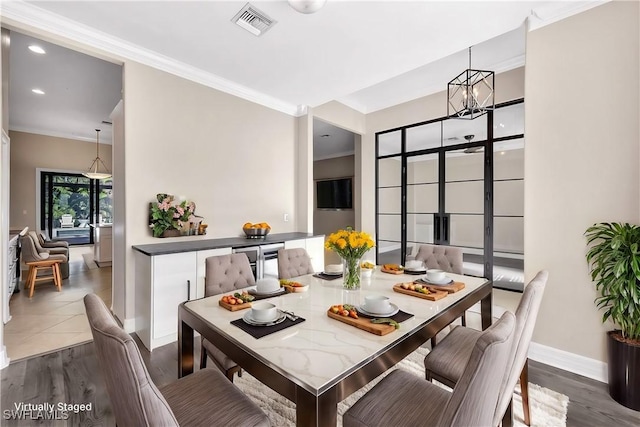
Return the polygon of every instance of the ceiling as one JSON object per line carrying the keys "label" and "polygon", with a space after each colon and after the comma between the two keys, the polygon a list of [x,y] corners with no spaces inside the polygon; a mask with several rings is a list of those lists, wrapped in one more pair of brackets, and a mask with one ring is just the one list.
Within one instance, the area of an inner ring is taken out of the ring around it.
{"label": "ceiling", "polygon": [[[472,1],[468,2],[398,1],[347,1],[329,0],[321,10],[313,14],[299,14],[284,1],[251,1],[253,5],[278,23],[259,38],[232,23],[231,19],[246,1],[50,1],[2,2],[4,19],[26,22],[43,30],[82,40],[86,44],[186,77],[293,115],[332,100],[337,100],[363,113],[367,113],[446,89],[448,81],[468,66],[468,47],[473,45],[472,67],[502,71],[524,65],[524,22],[529,17],[543,23],[551,22],[601,3],[597,1]],[[121,72],[113,64],[88,58],[89,75],[105,75],[98,83],[80,86],[90,78],[77,76],[68,83],[59,83],[60,91],[51,92],[48,110],[36,118],[34,105],[17,108],[11,119],[13,125],[23,127],[48,124],[52,126],[75,119],[63,132],[77,134],[84,138],[93,131],[95,120],[102,121],[112,108],[113,76]],[[12,74],[18,78],[29,75],[24,70],[43,71],[54,79],[55,65],[35,66],[26,63]],[[75,100],[73,93],[90,89],[97,110],[87,120],[79,121],[94,108]],[[45,56],[52,61],[71,61],[62,54]],[[26,53],[12,42],[12,55]],[[63,111],[64,100],[69,100],[68,111]],[[105,71],[91,69],[101,63]],[[56,113],[65,119],[53,117]]]}

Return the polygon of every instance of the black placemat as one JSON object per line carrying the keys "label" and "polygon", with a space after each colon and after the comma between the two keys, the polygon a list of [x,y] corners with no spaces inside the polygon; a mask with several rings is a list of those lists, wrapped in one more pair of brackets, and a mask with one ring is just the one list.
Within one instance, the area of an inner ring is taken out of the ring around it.
{"label": "black placemat", "polygon": [[405,269],[404,272],[404,274],[413,275],[424,275],[426,274],[426,270],[417,271],[413,271]]}
{"label": "black placemat", "polygon": [[287,317],[283,322],[276,325],[270,326],[255,326],[247,324],[242,318],[232,321],[230,323],[248,333],[257,339],[285,329],[300,323],[304,322],[306,319],[299,317],[294,322]]}
{"label": "black placemat", "polygon": [[340,278],[344,277],[343,276],[342,274],[338,275],[329,275],[322,273],[318,273],[313,275],[313,277],[319,278],[325,280],[334,280]]}
{"label": "black placemat", "polygon": [[367,315],[358,311],[358,316],[364,318],[370,319],[379,318],[389,318],[399,323],[400,323],[413,317],[414,317],[414,315],[400,310],[399,312],[392,316],[391,317],[387,316],[373,316]]}
{"label": "black placemat", "polygon": [[250,290],[248,291],[249,295],[253,296],[255,301],[274,297],[282,295],[286,293],[286,290],[283,286],[280,291],[276,293],[265,295],[255,293],[255,290]]}

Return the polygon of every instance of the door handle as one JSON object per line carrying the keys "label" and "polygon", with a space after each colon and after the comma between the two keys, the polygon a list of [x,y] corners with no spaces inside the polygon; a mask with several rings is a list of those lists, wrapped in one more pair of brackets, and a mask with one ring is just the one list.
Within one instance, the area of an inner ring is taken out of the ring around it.
{"label": "door handle", "polygon": [[434,214],[434,236],[435,242],[433,243],[438,243],[440,239],[440,218],[439,214]]}
{"label": "door handle", "polygon": [[187,280],[187,300],[188,302],[191,298],[191,281],[189,280]]}
{"label": "door handle", "polygon": [[443,240],[448,243],[449,239],[449,218],[446,214],[444,217],[443,215],[443,234],[444,238]]}

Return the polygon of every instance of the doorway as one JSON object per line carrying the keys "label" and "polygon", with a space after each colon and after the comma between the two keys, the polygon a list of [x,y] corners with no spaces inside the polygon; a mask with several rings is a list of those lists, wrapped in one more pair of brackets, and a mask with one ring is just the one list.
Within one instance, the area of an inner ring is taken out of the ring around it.
{"label": "doorway", "polygon": [[80,174],[40,171],[40,227],[50,239],[54,239],[67,241],[71,245],[85,245],[94,243],[94,235],[91,231],[90,224],[112,223],[112,178],[103,180],[91,179]]}

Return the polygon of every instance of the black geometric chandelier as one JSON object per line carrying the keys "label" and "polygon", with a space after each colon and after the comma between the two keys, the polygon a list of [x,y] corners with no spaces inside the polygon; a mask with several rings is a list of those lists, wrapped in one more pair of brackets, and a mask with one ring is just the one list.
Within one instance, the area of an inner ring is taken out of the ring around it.
{"label": "black geometric chandelier", "polygon": [[494,71],[476,70],[471,68],[471,46],[469,49],[469,68],[460,74],[448,83],[447,92],[447,116],[456,118],[472,120],[484,114],[488,111],[494,109],[495,100],[494,85]]}

